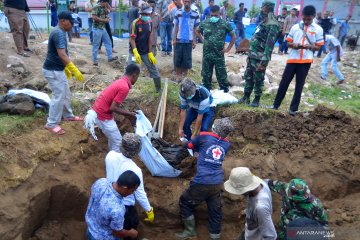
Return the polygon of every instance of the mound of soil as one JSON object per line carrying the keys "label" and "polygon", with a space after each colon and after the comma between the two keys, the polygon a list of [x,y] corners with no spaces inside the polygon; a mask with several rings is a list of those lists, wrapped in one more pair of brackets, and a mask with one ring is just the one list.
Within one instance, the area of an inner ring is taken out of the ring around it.
{"label": "mound of soil", "polygon": [[[236,131],[230,138],[232,146],[223,166],[227,178],[233,167],[246,166],[260,177],[287,181],[295,177],[303,178],[308,182],[313,193],[322,200],[330,215],[330,226],[334,229],[336,239],[357,239],[360,225],[360,183],[359,159],[360,149],[360,119],[353,119],[341,112],[320,107],[306,116],[291,117],[278,112],[262,112],[242,111],[226,108],[217,117],[230,116],[236,126]],[[81,123],[66,123],[62,125],[66,132],[65,136],[54,136],[42,128],[42,123],[37,122],[28,128],[31,130],[18,136],[3,136],[0,140],[1,156],[0,154],[1,190],[0,215],[0,235],[2,240],[19,239],[43,240],[48,239],[85,239],[85,227],[84,218],[91,186],[96,179],[105,176],[104,159],[107,152],[107,139],[99,132],[99,142],[94,142],[82,128]],[[143,164],[136,158],[137,163],[143,170],[146,191],[155,210],[155,221],[152,225],[141,221],[139,229],[141,236],[151,239],[174,239],[174,232],[181,230],[182,226],[179,213],[178,200],[181,194],[187,187],[193,175],[173,179],[152,177]],[[222,225],[222,239],[234,239],[243,228],[244,218],[242,211],[246,206],[246,199],[232,196],[224,191],[222,201],[223,220]],[[196,211],[198,239],[207,239],[207,211],[204,203]],[[176,106],[169,105],[167,111],[167,126],[174,126],[178,120]],[[145,114],[153,119],[155,114],[154,103],[144,101],[141,106]],[[280,199],[274,194],[274,223],[279,220]],[[175,142],[176,131],[168,127],[164,139]],[[123,133],[131,128],[128,123],[119,117],[119,124]],[[194,170],[193,159],[186,159],[183,164],[188,164]],[[129,101],[129,106],[136,106],[140,100]],[[143,210],[139,208],[140,220],[145,217]]]}

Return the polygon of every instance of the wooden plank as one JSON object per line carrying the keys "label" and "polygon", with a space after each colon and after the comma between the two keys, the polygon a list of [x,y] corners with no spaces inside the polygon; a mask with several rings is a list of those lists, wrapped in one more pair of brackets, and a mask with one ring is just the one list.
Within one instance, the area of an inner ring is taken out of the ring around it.
{"label": "wooden plank", "polygon": [[163,133],[165,120],[166,110],[167,93],[168,85],[168,79],[165,79],[164,89],[163,92],[164,90],[164,95],[162,111],[161,123],[159,131],[161,139],[162,137],[163,139]]}

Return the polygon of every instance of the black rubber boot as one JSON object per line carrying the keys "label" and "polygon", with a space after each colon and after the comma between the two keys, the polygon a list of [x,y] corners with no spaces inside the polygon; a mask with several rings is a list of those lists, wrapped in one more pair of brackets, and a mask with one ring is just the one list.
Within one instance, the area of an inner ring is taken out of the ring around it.
{"label": "black rubber boot", "polygon": [[250,95],[246,94],[244,94],[244,96],[237,102],[240,104],[249,104],[250,102]]}
{"label": "black rubber boot", "polygon": [[259,107],[260,103],[260,96],[255,96],[255,97],[250,105],[252,107]]}
{"label": "black rubber boot", "polygon": [[154,83],[156,92],[158,93],[161,92],[161,78],[153,78]]}

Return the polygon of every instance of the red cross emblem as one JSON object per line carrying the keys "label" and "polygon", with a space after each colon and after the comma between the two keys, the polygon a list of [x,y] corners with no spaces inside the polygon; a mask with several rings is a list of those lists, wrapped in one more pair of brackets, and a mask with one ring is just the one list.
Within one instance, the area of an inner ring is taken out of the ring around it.
{"label": "red cross emblem", "polygon": [[222,154],[221,150],[218,148],[216,148],[212,150],[213,158],[216,159],[220,159],[220,158]]}

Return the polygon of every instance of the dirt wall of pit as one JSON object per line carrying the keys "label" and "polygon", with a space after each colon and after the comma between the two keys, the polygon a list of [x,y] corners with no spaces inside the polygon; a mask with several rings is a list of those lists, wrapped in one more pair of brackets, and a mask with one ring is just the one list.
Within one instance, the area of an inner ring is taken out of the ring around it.
{"label": "dirt wall of pit", "polygon": [[[360,124],[358,119],[352,119],[346,114],[318,106],[315,111],[294,117],[278,112],[255,112],[229,108],[223,108],[216,113],[217,117],[229,116],[235,124],[236,130],[230,138],[232,146],[222,166],[227,178],[233,167],[247,166],[260,177],[287,181],[295,177],[302,177],[308,182],[313,193],[322,200],[329,213],[331,226],[335,231],[336,239],[358,239],[360,223],[360,175],[359,170],[360,160]],[[43,122],[39,121],[28,127],[30,130],[18,136],[3,136],[0,140],[1,157],[0,168],[1,177],[0,226],[0,239],[30,239],[35,240],[56,239],[85,239],[85,228],[84,217],[92,183],[98,178],[105,176],[104,161],[107,150],[107,139],[99,132],[99,142],[94,142],[82,128],[81,123],[66,123],[62,125],[66,132],[65,136],[55,136],[42,129]],[[178,202],[180,195],[187,187],[192,176],[174,179],[153,177],[140,161],[136,159],[144,174],[145,188],[155,211],[155,221],[152,225],[141,221],[139,229],[141,236],[151,239],[174,239],[174,232],[181,230]],[[223,220],[222,225],[222,239],[234,239],[243,228],[244,216],[241,212],[246,206],[246,199],[232,196],[224,191],[222,201]],[[179,108],[169,105],[167,111],[165,140],[175,141]],[[208,239],[206,205],[201,205],[196,211],[198,239]],[[134,100],[129,102],[127,108],[140,107],[153,121],[156,111],[153,102]],[[274,222],[278,222],[280,198],[274,194]],[[126,119],[118,118],[119,127],[123,133],[131,128]],[[140,220],[145,217],[143,210],[139,209]]]}

